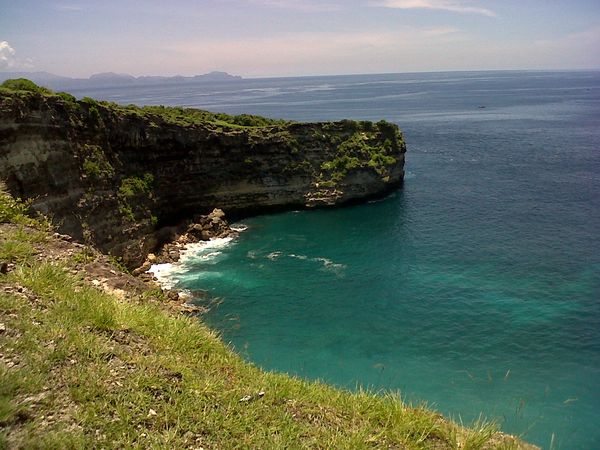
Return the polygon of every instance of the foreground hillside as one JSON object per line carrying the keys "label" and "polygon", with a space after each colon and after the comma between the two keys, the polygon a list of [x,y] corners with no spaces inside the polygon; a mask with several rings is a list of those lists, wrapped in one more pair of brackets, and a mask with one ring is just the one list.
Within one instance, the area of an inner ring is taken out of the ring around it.
{"label": "foreground hillside", "polygon": [[0,195],[0,383],[0,448],[205,448],[346,448],[451,449],[532,448],[513,438],[496,432],[493,424],[479,423],[468,429],[447,420],[433,411],[404,404],[396,394],[375,395],[366,392],[350,393],[315,382],[307,382],[285,375],[265,372],[240,359],[197,319],[177,314],[159,290],[121,272],[110,264],[109,258],[88,247],[70,242],[69,238],[52,232],[47,223],[29,219],[23,214],[26,208],[3,191]]}

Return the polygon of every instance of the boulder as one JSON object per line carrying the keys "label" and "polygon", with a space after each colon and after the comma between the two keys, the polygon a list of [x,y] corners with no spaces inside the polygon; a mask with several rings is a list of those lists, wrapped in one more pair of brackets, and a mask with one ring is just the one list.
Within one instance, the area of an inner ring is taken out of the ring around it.
{"label": "boulder", "polygon": [[[153,263],[149,261],[151,260],[146,260],[143,265],[135,269],[132,273],[135,276],[141,275],[141,274],[146,272],[151,268],[152,264]],[[154,257],[154,261],[156,258],[157,257]]]}
{"label": "boulder", "polygon": [[209,219],[215,219],[215,218],[219,219],[223,219],[225,216],[225,214],[223,210],[218,208],[215,208],[208,216]]}

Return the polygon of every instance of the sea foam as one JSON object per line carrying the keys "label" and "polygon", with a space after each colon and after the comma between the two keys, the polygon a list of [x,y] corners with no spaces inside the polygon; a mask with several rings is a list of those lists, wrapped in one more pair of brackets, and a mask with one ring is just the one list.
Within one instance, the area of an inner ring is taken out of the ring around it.
{"label": "sea foam", "polygon": [[179,260],[175,263],[153,264],[147,272],[152,273],[162,287],[166,289],[173,289],[178,283],[181,277],[187,273],[195,262],[200,261],[204,263],[210,263],[216,260],[217,257],[223,253],[219,250],[224,248],[234,240],[231,236],[224,238],[215,238],[210,240],[186,245],[185,249],[181,251]]}

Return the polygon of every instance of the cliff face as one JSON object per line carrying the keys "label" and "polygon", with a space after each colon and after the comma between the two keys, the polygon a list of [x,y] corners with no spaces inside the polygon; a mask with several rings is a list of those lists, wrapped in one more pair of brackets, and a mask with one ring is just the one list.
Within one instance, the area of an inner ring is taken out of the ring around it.
{"label": "cliff face", "polygon": [[122,257],[130,267],[141,263],[146,253],[168,236],[170,227],[216,207],[238,216],[275,209],[328,206],[384,195],[402,183],[405,146],[398,128],[393,124],[349,121],[326,123],[269,122],[262,126],[243,126],[229,122],[221,116],[189,119],[190,111],[178,109],[143,109],[96,102],[89,99],[76,101],[68,96],[46,95],[30,92],[0,90],[0,177],[16,196],[33,199],[33,208],[54,218],[62,232],[90,241],[102,250]]}

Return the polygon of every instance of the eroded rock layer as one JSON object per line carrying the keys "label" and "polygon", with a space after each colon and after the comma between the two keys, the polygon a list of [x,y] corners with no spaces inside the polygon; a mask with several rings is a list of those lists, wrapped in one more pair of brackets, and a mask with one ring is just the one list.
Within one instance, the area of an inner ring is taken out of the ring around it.
{"label": "eroded rock layer", "polygon": [[23,198],[31,198],[33,208],[52,217],[62,232],[92,243],[101,250],[122,257],[129,266],[139,265],[150,250],[171,237],[176,226],[218,206],[234,217],[279,209],[338,205],[384,195],[402,184],[405,146],[400,132],[395,125],[382,121],[377,123],[349,121],[325,123],[299,123],[274,121],[248,126],[194,110],[126,107],[85,99],[77,102],[71,96],[0,90],[0,176],[12,193]]}

